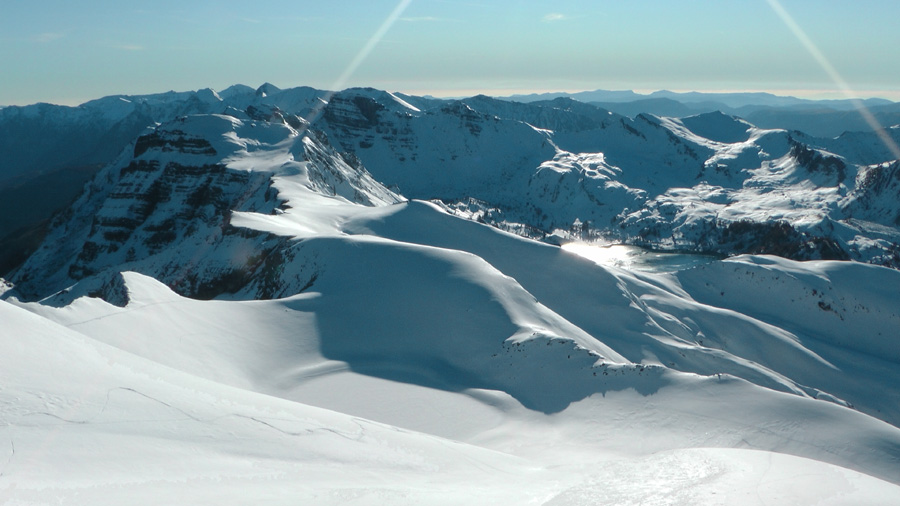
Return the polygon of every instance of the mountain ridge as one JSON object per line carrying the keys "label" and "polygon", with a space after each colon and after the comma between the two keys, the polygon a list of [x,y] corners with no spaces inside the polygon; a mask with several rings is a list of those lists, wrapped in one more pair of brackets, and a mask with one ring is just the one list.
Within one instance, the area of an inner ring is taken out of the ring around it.
{"label": "mountain ridge", "polygon": [[857,107],[854,103],[858,101],[869,107],[889,105],[896,102],[877,97],[862,99],[853,98],[843,99],[809,99],[780,95],[768,92],[675,92],[667,90],[659,90],[648,93],[640,93],[630,90],[615,91],[598,89],[592,91],[570,92],[553,92],[512,95],[498,98],[527,102],[565,97],[571,98],[584,102],[601,102],[620,103],[641,100],[666,99],[673,100],[683,103],[698,103],[709,102],[718,103],[735,109],[747,106],[773,106],[778,107],[793,106],[828,105],[840,109],[853,109]]}
{"label": "mountain ridge", "polygon": [[[815,240],[832,241],[833,258],[853,258],[890,265],[898,263],[896,240],[884,235],[888,243],[867,243],[863,250],[852,234],[869,234],[873,227],[852,225],[865,210],[852,202],[872,201],[850,176],[879,169],[855,169],[852,165],[874,167],[894,157],[875,134],[857,133],[830,139],[756,128],[753,139],[739,127],[728,137],[717,136],[716,130],[732,121],[723,116],[695,115],[681,120],[642,114],[630,118],[567,98],[522,104],[481,96],[449,102],[399,96],[378,90],[358,88],[335,93],[306,88],[280,89],[270,85],[254,89],[239,86],[229,87],[226,100],[210,89],[194,93],[166,93],[141,97],[114,96],[87,103],[83,109],[67,109],[57,114],[116,120],[113,132],[100,135],[96,130],[77,128],[81,136],[101,136],[108,155],[126,147],[130,133],[147,128],[140,122],[192,114],[223,114],[244,118],[290,122],[293,128],[322,130],[342,151],[357,159],[381,181],[416,199],[441,199],[452,206],[471,198],[501,209],[510,217],[495,220],[513,227],[537,228],[545,235],[568,229],[576,221],[593,223],[609,240],[639,243],[654,248],[684,248],[687,243],[671,236],[679,223],[663,223],[679,215],[658,214],[659,199],[670,188],[691,188],[704,181],[732,200],[745,190],[737,186],[793,148],[792,141],[808,146],[796,153],[824,152],[843,161],[842,178],[828,182],[840,189],[829,205],[818,204],[820,218],[851,225],[836,236],[821,227],[798,229],[786,211],[780,213],[797,245],[794,253],[784,249],[781,254],[800,255],[808,233]],[[539,170],[527,178],[528,171],[557,159],[564,160],[573,181],[549,182],[551,171]],[[739,229],[727,229],[732,222],[759,219],[730,214],[735,216],[721,225],[712,215],[703,219],[714,233],[734,235]],[[715,254],[777,252],[754,239],[758,246],[708,249]],[[71,171],[70,162],[45,160],[25,141],[18,152],[37,156],[33,162],[57,165],[56,171]],[[603,165],[603,186],[587,188],[583,176]],[[602,153],[602,164],[583,170],[578,153]],[[570,199],[587,201],[567,211],[556,205],[561,187]],[[24,231],[11,235],[18,223],[10,223],[0,234],[13,244],[25,240]],[[873,222],[878,227],[895,227],[890,205]],[[710,204],[666,198],[678,208]],[[71,157],[93,145],[76,149],[54,149]],[[723,242],[724,238],[703,241],[690,236],[693,245]],[[79,144],[80,137],[61,137],[56,142]],[[648,204],[654,206],[639,216],[634,209]],[[887,134],[900,140],[897,129],[887,129]],[[40,110],[56,110],[42,106],[32,110],[41,119]],[[33,219],[47,219],[50,207]],[[647,216],[656,216],[658,222],[648,226]],[[772,227],[752,234],[777,233]],[[609,199],[615,204],[604,207],[596,204]],[[73,199],[77,185],[66,190]],[[870,187],[879,191],[891,182]],[[712,195],[706,189],[694,195]],[[547,216],[546,209],[559,208]],[[618,216],[627,206],[629,213]]]}
{"label": "mountain ridge", "polygon": [[[167,95],[156,105],[109,99],[110,117],[127,117],[137,110],[161,115],[127,142],[54,219],[36,251],[0,283],[0,361],[9,408],[0,410],[0,429],[11,450],[2,472],[16,481],[13,499],[121,503],[126,496],[246,502],[271,498],[274,503],[454,504],[477,497],[499,504],[577,504],[603,498],[623,502],[663,498],[680,504],[810,502],[840,498],[863,503],[900,499],[900,378],[895,329],[900,327],[898,249],[900,170],[873,133],[828,139],[780,129],[764,129],[723,112],[676,118],[639,114],[632,118],[566,98],[522,105],[486,97],[434,102],[363,87],[328,94],[311,88],[281,90],[269,84],[190,96]],[[587,259],[558,244],[598,240],[719,254],[695,263],[649,273]]]}

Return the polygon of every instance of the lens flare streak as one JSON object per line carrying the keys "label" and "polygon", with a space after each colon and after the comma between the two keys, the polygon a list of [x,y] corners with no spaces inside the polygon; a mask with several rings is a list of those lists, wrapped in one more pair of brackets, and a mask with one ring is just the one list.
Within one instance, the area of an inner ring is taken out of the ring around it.
{"label": "lens flare streak", "polygon": [[889,150],[895,159],[900,159],[900,148],[885,130],[878,120],[856,95],[848,83],[783,6],[779,0],[765,0],[799,41],[828,75],[844,95],[853,102],[856,109],[866,122],[876,133]]}

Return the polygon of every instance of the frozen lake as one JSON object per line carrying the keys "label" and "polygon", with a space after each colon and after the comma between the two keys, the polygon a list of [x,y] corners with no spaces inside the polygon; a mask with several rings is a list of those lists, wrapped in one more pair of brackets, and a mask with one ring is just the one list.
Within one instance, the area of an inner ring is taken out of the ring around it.
{"label": "frozen lake", "polygon": [[600,265],[617,267],[630,270],[661,273],[670,272],[675,272],[715,261],[716,257],[708,255],[677,253],[669,253],[653,251],[636,246],[626,245],[601,245],[586,243],[570,243],[562,246],[562,249],[591,260]]}

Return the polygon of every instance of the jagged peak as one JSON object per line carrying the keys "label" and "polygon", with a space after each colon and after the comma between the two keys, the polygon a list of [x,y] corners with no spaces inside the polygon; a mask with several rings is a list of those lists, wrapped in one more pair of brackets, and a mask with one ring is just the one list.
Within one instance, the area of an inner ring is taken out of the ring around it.
{"label": "jagged peak", "polygon": [[232,98],[236,96],[245,95],[250,95],[254,94],[256,90],[249,86],[241,84],[234,84],[218,92],[218,95],[224,99],[228,99]]}
{"label": "jagged peak", "polygon": [[204,88],[196,91],[196,97],[204,102],[211,103],[221,102],[222,100],[221,96],[214,90],[210,88]]}
{"label": "jagged peak", "polygon": [[440,111],[450,114],[463,115],[484,115],[473,108],[464,100],[457,100],[442,106]]}
{"label": "jagged peak", "polygon": [[354,98],[359,97],[371,100],[383,107],[390,110],[414,113],[420,113],[420,109],[403,98],[394,93],[369,87],[354,87],[345,89],[335,94],[335,97],[342,98]]}
{"label": "jagged peak", "polygon": [[282,90],[274,85],[267,82],[262,85],[256,90],[256,95],[260,97],[265,97],[281,92]]}

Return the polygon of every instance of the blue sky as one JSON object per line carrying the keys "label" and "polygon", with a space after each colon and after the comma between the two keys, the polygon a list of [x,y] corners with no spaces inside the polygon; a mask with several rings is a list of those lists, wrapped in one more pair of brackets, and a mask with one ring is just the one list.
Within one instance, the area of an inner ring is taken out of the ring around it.
{"label": "blue sky", "polygon": [[[116,93],[133,94],[205,88],[222,89],[237,82],[255,87],[267,81],[282,87],[305,85],[330,89],[358,85],[437,96],[601,89],[733,91],[768,90],[782,94],[835,98],[843,85],[859,96],[881,96],[900,101],[900,32],[895,25],[900,16],[898,0],[563,0],[526,2],[507,0],[333,0],[327,1],[137,0],[3,0],[0,10],[0,104],[26,104],[40,101],[71,104]],[[793,30],[784,13],[796,22]]]}

